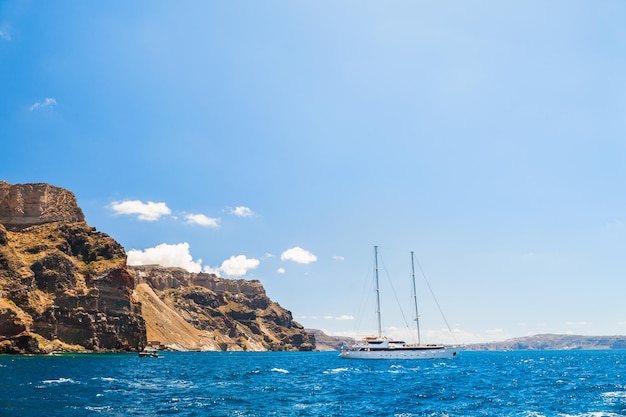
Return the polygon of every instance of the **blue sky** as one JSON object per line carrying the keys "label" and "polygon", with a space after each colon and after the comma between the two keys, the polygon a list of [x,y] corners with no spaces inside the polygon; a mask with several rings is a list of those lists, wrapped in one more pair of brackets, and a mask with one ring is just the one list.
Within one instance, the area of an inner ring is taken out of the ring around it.
{"label": "blue sky", "polygon": [[[376,330],[367,302],[371,287],[373,245],[381,247],[381,283],[390,278],[396,291],[382,287],[383,326],[388,334],[403,335],[407,328],[396,306],[396,296],[410,322],[410,251],[414,251],[459,342],[472,343],[547,332],[598,335],[625,334],[626,250],[626,4],[622,1],[414,1],[122,2],[0,2],[0,178],[10,183],[45,182],[73,190],[89,224],[117,239],[129,252],[129,262],[158,262],[217,272],[223,277],[259,279],[272,299],[291,311],[301,324],[333,334],[362,335]],[[452,341],[423,282],[418,282],[424,337],[429,342]]]}

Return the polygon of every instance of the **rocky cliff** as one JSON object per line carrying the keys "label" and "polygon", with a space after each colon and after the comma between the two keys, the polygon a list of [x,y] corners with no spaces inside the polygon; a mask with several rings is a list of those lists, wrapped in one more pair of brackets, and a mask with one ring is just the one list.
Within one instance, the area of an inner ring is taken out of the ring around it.
{"label": "rocky cliff", "polygon": [[52,222],[23,228],[17,231],[10,231],[0,224],[0,353],[35,353],[56,350],[92,350],[97,351],[140,350],[146,343],[145,324],[141,314],[141,306],[133,296],[134,281],[125,265],[125,253],[122,247],[107,235],[96,231],[83,222],[70,223]]}
{"label": "rocky cliff", "polygon": [[301,325],[294,321],[290,312],[268,298],[260,282],[240,279],[224,279],[207,273],[192,273],[180,268],[169,268],[154,265],[128,267],[133,273],[137,285],[136,296],[142,302],[143,314],[147,324],[148,344],[161,345],[176,349],[221,350],[249,350],[254,351],[277,350],[313,350],[315,346],[315,336],[306,332]]}
{"label": "rocky cliff", "polygon": [[331,336],[327,334],[323,331],[318,329],[306,329],[307,332],[313,334],[315,338],[316,344],[316,350],[320,351],[324,351],[341,350],[342,346],[348,347],[353,345],[353,344],[358,341],[354,338],[345,336]]}
{"label": "rocky cliff", "polygon": [[54,222],[84,222],[84,216],[82,210],[78,207],[76,199],[73,193],[62,188],[43,183],[11,185],[4,181],[0,181],[0,223],[8,229],[24,228],[29,226]]}
{"label": "rocky cliff", "polygon": [[124,248],[109,236],[87,225],[72,192],[46,184],[24,184],[12,185],[0,181],[0,353],[37,353],[74,350],[101,351],[135,351],[143,349],[147,344],[174,349],[217,350],[311,350],[315,348],[315,338],[292,320],[291,313],[270,300],[259,281],[229,280],[206,274],[193,274],[181,269],[155,266],[127,267]]}

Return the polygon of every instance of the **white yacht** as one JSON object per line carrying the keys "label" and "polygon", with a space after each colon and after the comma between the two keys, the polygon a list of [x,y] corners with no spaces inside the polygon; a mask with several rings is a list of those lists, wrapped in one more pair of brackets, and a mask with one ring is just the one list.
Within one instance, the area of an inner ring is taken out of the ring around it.
{"label": "white yacht", "polygon": [[381,315],[378,276],[378,247],[375,245],[375,274],[378,333],[377,337],[368,337],[347,348],[342,348],[339,357],[346,359],[450,359],[455,357],[461,350],[461,346],[451,346],[440,344],[421,344],[417,303],[414,268],[414,256],[411,251],[411,257],[413,288],[413,295],[415,306],[415,318],[417,325],[418,344],[410,344],[400,340],[395,340],[382,336]]}

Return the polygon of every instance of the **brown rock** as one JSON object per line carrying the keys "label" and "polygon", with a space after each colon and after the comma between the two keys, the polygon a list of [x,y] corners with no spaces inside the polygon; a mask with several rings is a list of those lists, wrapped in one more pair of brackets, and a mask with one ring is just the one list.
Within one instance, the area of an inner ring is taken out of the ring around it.
{"label": "brown rock", "polygon": [[41,353],[52,349],[75,350],[84,349],[98,351],[140,350],[146,345],[146,332],[140,305],[133,296],[134,280],[126,268],[126,254],[121,246],[107,235],[87,225],[72,193],[46,184],[26,184],[13,186],[0,182],[0,216],[7,227],[0,226],[0,325],[0,351],[18,353]]}
{"label": "brown rock", "polygon": [[224,279],[212,274],[192,273],[180,268],[166,268],[158,266],[127,266],[124,248],[109,236],[87,225],[72,193],[61,188],[40,183],[11,185],[0,181],[0,353],[44,353],[52,350],[135,351],[143,349],[147,344],[181,350],[232,350],[249,351],[278,350],[315,350],[315,337],[293,320],[291,312],[270,300],[260,282],[240,279]]}
{"label": "brown rock", "polygon": [[85,220],[82,210],[78,207],[76,199],[73,193],[62,188],[43,183],[11,185],[0,180],[0,224],[4,224],[7,229],[15,229],[27,227],[33,225],[54,222],[81,222]]}
{"label": "brown rock", "polygon": [[[142,266],[129,266],[129,270],[134,274],[138,288],[146,286],[153,288],[153,292],[167,308],[161,316],[157,310],[149,307],[153,302],[142,302],[147,329],[158,329],[158,340],[165,345],[175,346],[180,349],[197,349],[199,342],[201,350],[315,350],[315,339],[313,335],[306,332],[302,326],[294,321],[290,312],[268,298],[263,287],[259,281],[249,281],[241,279],[224,279],[211,274],[201,273],[193,273],[177,268],[170,268],[153,265]],[[211,341],[203,345],[196,336],[189,337],[188,341],[168,336],[177,333],[175,328],[167,329],[171,325],[178,325],[171,317],[174,313],[199,331],[205,332],[205,340]]]}

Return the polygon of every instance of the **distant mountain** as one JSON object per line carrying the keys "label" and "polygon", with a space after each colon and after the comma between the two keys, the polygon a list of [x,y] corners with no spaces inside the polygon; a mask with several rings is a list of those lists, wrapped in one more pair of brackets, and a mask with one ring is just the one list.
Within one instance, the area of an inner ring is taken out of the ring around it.
{"label": "distant mountain", "polygon": [[590,336],[574,335],[552,334],[539,334],[531,336],[509,339],[504,341],[474,344],[467,345],[464,350],[473,351],[493,351],[516,350],[608,350],[613,349],[617,350],[626,349],[626,336]]}
{"label": "distant mountain", "polygon": [[307,333],[311,334],[315,336],[316,346],[316,350],[321,351],[340,350],[342,345],[349,346],[355,343],[355,339],[348,337],[344,337],[330,336],[325,333],[321,330],[315,329],[306,329]]}

